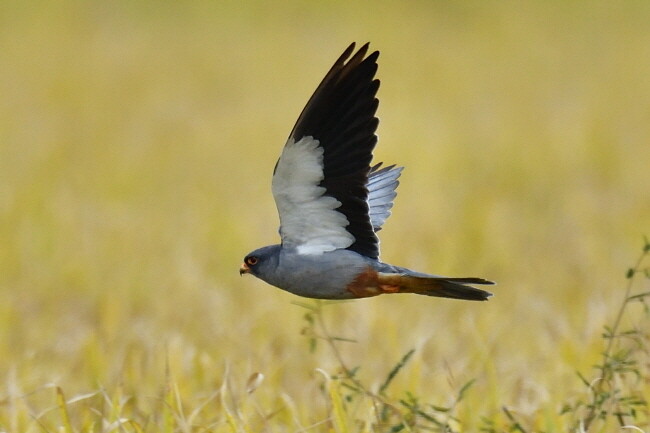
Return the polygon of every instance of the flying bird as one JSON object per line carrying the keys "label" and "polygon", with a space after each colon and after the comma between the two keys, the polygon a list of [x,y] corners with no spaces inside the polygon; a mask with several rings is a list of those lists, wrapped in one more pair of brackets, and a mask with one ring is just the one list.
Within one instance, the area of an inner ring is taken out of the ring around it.
{"label": "flying bird", "polygon": [[382,162],[371,166],[372,152],[377,142],[376,132],[378,120],[375,114],[378,106],[377,92],[380,82],[375,77],[379,52],[375,51],[368,55],[368,42],[354,54],[355,46],[353,42],[336,61],[317,88],[300,115],[275,166],[272,181],[272,191],[279,215],[281,243],[260,248],[246,255],[239,274],[251,274],[273,286],[303,297],[323,299],[346,299],[372,297],[383,294],[404,293],[477,301],[487,300],[492,293],[470,286],[495,284],[485,279],[472,277],[452,278],[417,272],[380,261],[378,232],[390,214],[402,168],[393,165],[382,167]]}

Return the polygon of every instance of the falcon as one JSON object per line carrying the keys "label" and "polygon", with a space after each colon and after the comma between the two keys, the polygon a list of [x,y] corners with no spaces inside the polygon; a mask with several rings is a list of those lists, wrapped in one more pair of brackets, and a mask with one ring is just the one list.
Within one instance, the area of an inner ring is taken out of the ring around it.
{"label": "falcon", "polygon": [[423,273],[381,262],[379,256],[379,241],[377,235],[390,213],[403,167],[371,165],[372,153],[377,141],[377,93],[380,83],[375,77],[379,52],[375,51],[368,55],[368,42],[356,52],[353,42],[336,61],[317,88],[300,115],[275,166],[272,181],[272,191],[279,215],[281,243],[257,249],[245,256],[239,275],[251,274],[273,286],[303,297],[322,299],[349,299],[371,297],[384,294],[407,293],[447,298],[480,301],[487,300],[492,293],[470,286],[495,284],[489,280],[473,277],[454,278]]}

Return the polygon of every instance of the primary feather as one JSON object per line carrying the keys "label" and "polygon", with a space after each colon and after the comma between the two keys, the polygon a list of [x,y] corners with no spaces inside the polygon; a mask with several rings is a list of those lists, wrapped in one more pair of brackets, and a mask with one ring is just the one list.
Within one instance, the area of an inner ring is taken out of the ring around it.
{"label": "primary feather", "polygon": [[[375,133],[378,121],[375,115],[378,103],[376,95],[380,82],[374,78],[377,68],[378,51],[366,56],[368,43],[352,55],[355,47],[353,43],[335,63],[317,88],[305,107],[291,133],[274,171],[273,191],[281,221],[280,231],[283,245],[294,247],[302,254],[319,254],[336,249],[347,249],[374,259],[379,257],[378,241],[369,211],[368,178],[373,149],[377,141]],[[377,203],[378,221],[386,214],[387,202]],[[294,191],[302,195],[302,200],[292,196]]]}

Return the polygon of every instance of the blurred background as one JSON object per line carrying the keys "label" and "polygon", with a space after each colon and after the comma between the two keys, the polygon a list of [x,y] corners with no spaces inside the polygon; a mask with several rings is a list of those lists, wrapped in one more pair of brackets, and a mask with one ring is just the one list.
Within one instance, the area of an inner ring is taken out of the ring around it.
{"label": "blurred background", "polygon": [[243,393],[246,379],[256,371],[267,376],[255,395],[264,411],[289,407],[295,423],[309,425],[327,416],[316,367],[334,374],[338,361],[324,347],[309,353],[302,308],[292,303],[300,299],[237,273],[244,253],[277,241],[278,220],[269,187],[273,166],[301,109],[331,64],[353,40],[380,50],[379,141],[374,160],[406,166],[393,213],[381,234],[384,261],[442,275],[484,277],[498,282],[488,303],[468,303],[406,295],[381,297],[326,307],[326,318],[334,333],[357,341],[340,347],[346,360],[371,387],[379,383],[407,350],[417,349],[412,362],[394,384],[396,394],[406,389],[443,404],[468,380],[477,379],[465,415],[470,429],[476,416],[512,404],[521,414],[557,413],[557,401],[579,385],[574,370],[589,371],[602,350],[601,327],[613,318],[623,295],[625,270],[632,265],[650,228],[650,3],[640,2],[358,2],[64,1],[0,2],[0,378],[6,425],[33,426],[31,415],[55,404],[48,386],[55,383],[71,397],[101,389],[138,398],[136,408],[155,411],[157,396],[171,374],[190,408],[229,382],[234,394]]}

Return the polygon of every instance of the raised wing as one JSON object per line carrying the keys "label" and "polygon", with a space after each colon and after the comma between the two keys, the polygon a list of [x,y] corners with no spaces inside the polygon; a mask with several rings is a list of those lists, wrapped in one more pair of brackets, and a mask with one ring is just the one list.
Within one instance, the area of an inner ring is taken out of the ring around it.
{"label": "raised wing", "polygon": [[375,77],[379,52],[375,51],[366,57],[368,43],[361,47],[350,59],[356,44],[352,44],[344,52],[326,75],[303,110],[284,148],[274,172],[272,187],[281,222],[280,232],[283,246],[296,248],[301,254],[319,254],[337,249],[349,249],[375,259],[379,253],[378,242],[369,214],[367,182],[372,153],[377,141],[375,133],[378,123],[375,115],[378,104],[376,97],[380,82]]}
{"label": "raised wing", "polygon": [[378,232],[385,221],[391,214],[390,210],[393,206],[393,201],[397,194],[396,189],[399,184],[398,180],[404,167],[396,167],[393,165],[381,168],[382,163],[377,163],[370,171],[367,187],[368,193],[369,215],[374,231]]}

